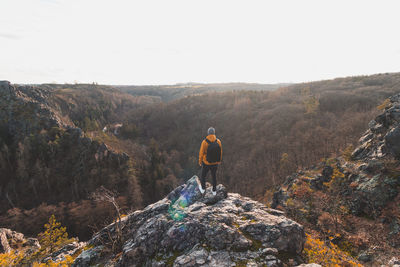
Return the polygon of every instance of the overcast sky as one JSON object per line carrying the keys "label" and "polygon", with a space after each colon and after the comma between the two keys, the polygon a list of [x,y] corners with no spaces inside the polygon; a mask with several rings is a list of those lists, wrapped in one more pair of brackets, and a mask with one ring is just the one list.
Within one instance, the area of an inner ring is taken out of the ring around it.
{"label": "overcast sky", "polygon": [[312,0],[273,0],[139,0],[0,0],[0,78],[16,83],[73,82],[96,82],[106,84],[170,84],[184,82],[252,82],[264,83],[295,82],[326,79],[338,77],[400,71],[400,1],[336,0],[332,1]]}

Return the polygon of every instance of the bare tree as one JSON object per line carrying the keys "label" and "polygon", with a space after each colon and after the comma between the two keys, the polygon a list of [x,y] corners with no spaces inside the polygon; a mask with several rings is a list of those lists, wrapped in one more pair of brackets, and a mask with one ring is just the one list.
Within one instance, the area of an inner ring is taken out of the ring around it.
{"label": "bare tree", "polygon": [[101,202],[106,202],[110,203],[114,206],[117,216],[117,220],[115,223],[115,229],[116,231],[115,236],[112,235],[108,227],[106,227],[108,237],[110,244],[105,241],[103,243],[110,246],[113,252],[118,252],[121,247],[122,243],[122,237],[121,216],[120,209],[118,204],[116,200],[116,193],[108,189],[103,186],[102,186],[97,189],[91,195],[91,199]]}

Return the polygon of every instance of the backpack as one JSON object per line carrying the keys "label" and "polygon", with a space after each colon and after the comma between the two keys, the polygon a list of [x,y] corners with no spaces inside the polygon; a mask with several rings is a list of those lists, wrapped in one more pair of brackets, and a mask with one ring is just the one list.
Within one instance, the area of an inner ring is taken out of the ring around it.
{"label": "backpack", "polygon": [[217,139],[213,142],[209,141],[207,138],[205,139],[208,144],[207,152],[206,156],[206,160],[210,163],[214,163],[222,161],[221,160],[221,148],[218,142],[217,143]]}

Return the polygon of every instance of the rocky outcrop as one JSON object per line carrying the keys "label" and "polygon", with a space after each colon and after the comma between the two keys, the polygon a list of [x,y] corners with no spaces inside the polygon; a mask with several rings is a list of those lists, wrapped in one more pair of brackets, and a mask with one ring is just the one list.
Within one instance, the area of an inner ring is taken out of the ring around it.
{"label": "rocky outcrop", "polygon": [[362,136],[359,141],[360,145],[353,151],[352,158],[360,160],[367,158],[372,159],[377,159],[389,156],[399,159],[400,155],[400,93],[389,98],[389,101],[383,113],[378,116],[368,124],[369,129]]}
{"label": "rocky outcrop", "polygon": [[8,253],[13,250],[21,249],[22,248],[26,249],[26,254],[31,254],[35,252],[40,249],[41,246],[36,238],[25,238],[23,234],[21,233],[16,232],[6,228],[0,228],[0,253]]}
{"label": "rocky outcrop", "polygon": [[[289,176],[279,189],[274,192],[271,207],[285,210],[299,221],[314,230],[328,232],[332,230],[328,216],[337,216],[336,222],[345,223],[351,221],[361,221],[361,218],[368,218],[370,222],[363,221],[363,225],[348,225],[341,227],[335,226],[340,234],[341,238],[330,237],[333,241],[340,245],[347,244],[345,237],[356,236],[358,228],[366,227],[373,220],[381,224],[381,230],[382,240],[385,245],[395,248],[399,248],[400,221],[397,217],[398,211],[392,208],[398,206],[400,186],[400,93],[389,99],[383,112],[368,124],[368,129],[360,139],[360,145],[352,152],[351,156],[332,158],[325,160],[311,168],[300,171]],[[366,250],[365,245],[360,247],[356,258],[361,262],[367,262],[372,265],[376,264],[377,252],[372,250]],[[382,256],[386,259],[391,254]]]}
{"label": "rocky outcrop", "polygon": [[[343,197],[350,199],[348,203],[351,213],[358,215],[366,215],[375,217],[379,215],[381,208],[396,197],[398,193],[400,184],[399,173],[387,166],[386,160],[397,160],[400,155],[400,94],[391,97],[384,111],[368,124],[369,128],[359,140],[360,144],[352,153],[352,157],[353,161],[347,161],[342,158],[337,159],[335,168],[344,175],[347,187],[343,186]],[[301,172],[289,176],[286,181],[284,186],[274,193],[272,207],[283,206],[288,198],[285,188],[289,187],[301,180],[307,181],[314,190],[324,190],[324,183],[329,183],[334,169],[329,165],[321,164],[314,169],[319,171],[311,171],[312,175],[308,174],[308,178]]]}
{"label": "rocky outcrop", "polygon": [[0,124],[6,124],[10,135],[17,142],[22,140],[26,136],[40,132],[43,129],[49,129],[53,127],[58,127],[62,128],[67,126],[56,114],[48,104],[48,99],[51,95],[51,91],[48,89],[29,86],[15,86],[6,81],[2,81],[0,84]]}
{"label": "rocky outcrop", "polygon": [[105,228],[94,236],[88,243],[92,248],[84,251],[75,261],[74,266],[84,266],[101,262],[110,266],[232,266],[239,264],[247,264],[247,266],[282,266],[282,262],[290,258],[300,263],[299,255],[302,251],[305,238],[303,227],[297,223],[283,216],[282,212],[271,209],[260,203],[239,195],[227,192],[224,186],[218,184],[216,197],[208,189],[203,197],[198,188],[198,180],[196,176],[174,190],[165,198],[123,218],[121,224],[123,241],[121,248],[122,253],[118,254],[116,262],[108,259],[111,255],[105,256],[99,252],[104,250],[104,246],[108,237],[113,237],[117,235],[116,223]]}
{"label": "rocky outcrop", "polygon": [[[73,124],[70,119],[66,119],[66,117],[61,115],[55,104],[51,101],[53,96],[53,90],[45,87],[23,86],[10,85],[9,81],[0,81],[0,126],[5,125],[8,133],[12,138],[14,143],[22,141],[25,137],[34,135],[45,130],[50,131],[55,128],[64,129],[71,137],[77,139],[73,142],[80,144],[80,143],[88,145],[93,141],[90,138],[84,137],[84,132]],[[114,153],[104,144],[97,144],[97,154],[102,154],[101,158],[106,157],[116,158],[120,157],[119,160],[123,162],[127,161],[127,155]]]}
{"label": "rocky outcrop", "polygon": [[[36,207],[42,202],[48,203],[67,202],[86,198],[89,191],[93,191],[101,185],[111,188],[116,184],[107,184],[111,177],[117,176],[127,180],[129,169],[129,156],[124,153],[116,153],[105,144],[90,138],[68,118],[68,114],[63,114],[55,97],[55,89],[47,86],[26,86],[12,85],[6,81],[0,81],[0,157],[4,164],[0,164],[0,171],[3,175],[0,181],[0,213],[4,213],[7,209],[16,208],[30,209]],[[68,186],[69,190],[63,190]]]}
{"label": "rocky outcrop", "polygon": [[388,262],[388,266],[399,267],[400,265],[400,259],[396,257],[394,257]]}
{"label": "rocky outcrop", "polygon": [[379,214],[380,209],[397,196],[400,184],[399,173],[387,166],[389,160],[398,160],[400,156],[400,93],[389,98],[389,100],[383,112],[368,124],[369,128],[359,140],[360,144],[352,154],[352,158],[357,162],[349,162],[345,163],[345,167],[350,167],[353,171],[349,178],[354,185],[358,185],[351,204],[351,210],[356,214],[367,214],[375,216]]}
{"label": "rocky outcrop", "polygon": [[72,256],[77,253],[78,253],[83,250],[83,249],[86,244],[86,242],[80,242],[74,241],[74,242],[67,244],[60,249],[46,257],[41,261],[46,263],[50,261],[57,262],[65,261],[66,260],[66,256]]}

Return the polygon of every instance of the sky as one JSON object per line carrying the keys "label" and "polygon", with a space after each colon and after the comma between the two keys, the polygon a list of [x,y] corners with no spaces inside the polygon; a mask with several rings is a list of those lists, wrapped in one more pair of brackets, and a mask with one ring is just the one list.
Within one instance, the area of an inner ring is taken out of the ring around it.
{"label": "sky", "polygon": [[400,15],[400,1],[378,0],[374,1],[364,0],[240,0],[96,0],[0,0],[0,80],[8,80],[14,83],[68,83],[133,84],[170,84],[192,82],[212,83],[217,82],[247,82],[262,83],[303,82],[349,76],[400,71]]}

